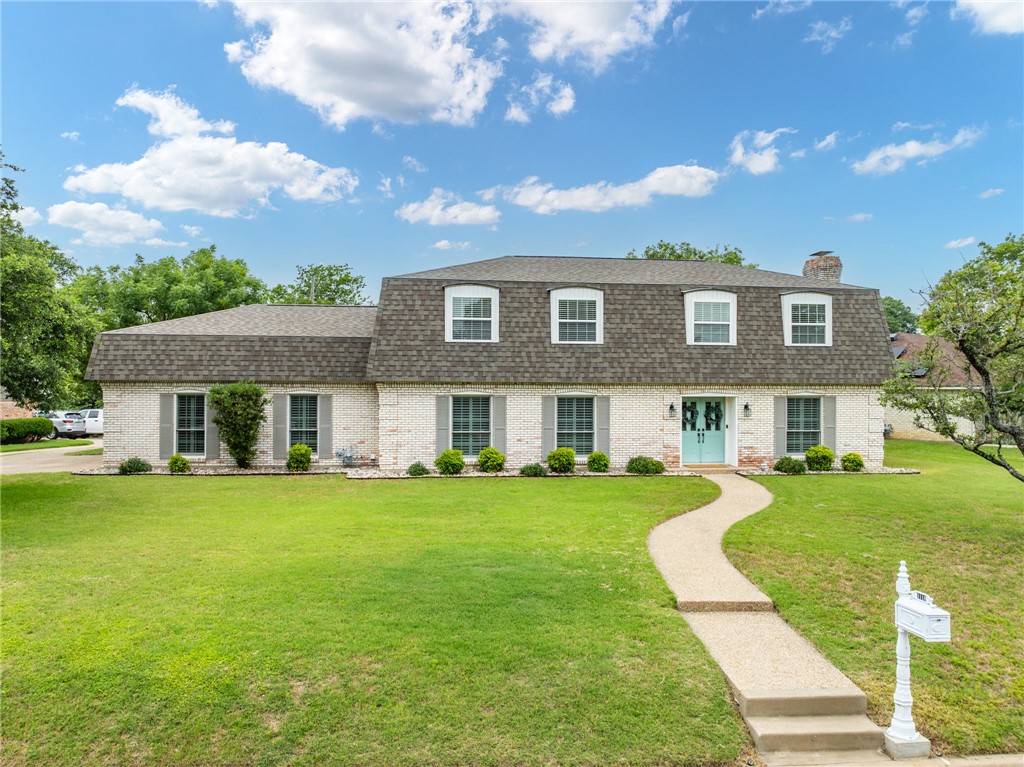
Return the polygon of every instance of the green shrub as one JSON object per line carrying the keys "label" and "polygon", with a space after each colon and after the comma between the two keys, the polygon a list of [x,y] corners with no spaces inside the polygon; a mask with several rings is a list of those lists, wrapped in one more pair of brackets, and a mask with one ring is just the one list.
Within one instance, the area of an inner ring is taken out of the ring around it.
{"label": "green shrub", "polygon": [[212,420],[218,426],[221,439],[239,468],[247,468],[256,456],[260,428],[266,419],[265,406],[272,401],[265,396],[265,389],[252,382],[239,382],[231,384],[211,387],[207,394],[209,405],[216,413]]}
{"label": "green shrub", "polygon": [[119,474],[125,475],[151,472],[153,468],[151,464],[141,458],[135,457],[131,457],[120,464],[118,470]]}
{"label": "green shrub", "polygon": [[494,473],[502,471],[504,467],[506,456],[495,448],[489,446],[480,451],[478,457],[478,465],[481,470],[488,473]]}
{"label": "green shrub", "polygon": [[587,463],[588,470],[592,472],[604,473],[608,471],[610,466],[610,462],[608,456],[604,453],[600,451],[595,451],[588,456]]}
{"label": "green shrub", "polygon": [[807,469],[806,465],[801,461],[791,456],[783,456],[777,460],[773,467],[773,471],[793,475],[806,473]]}
{"label": "green shrub", "polygon": [[191,470],[191,466],[189,460],[180,454],[176,453],[170,457],[168,464],[168,468],[171,473],[189,473]]}
{"label": "green shrub", "polygon": [[311,447],[303,443],[297,443],[289,448],[286,463],[286,467],[289,472],[304,472],[309,471],[312,461],[313,452]]}
{"label": "green shrub", "polygon": [[446,475],[455,475],[461,473],[465,467],[465,462],[463,456],[462,451],[457,449],[449,449],[442,452],[435,460],[434,464],[441,474]]}
{"label": "green shrub", "polygon": [[417,461],[409,466],[407,470],[407,475],[415,477],[426,476],[432,473],[422,462]]}
{"label": "green shrub", "polygon": [[846,472],[861,472],[864,468],[864,462],[862,456],[856,452],[850,452],[842,456],[840,461],[842,470]]}
{"label": "green shrub", "polygon": [[558,448],[550,452],[547,457],[547,463],[550,471],[559,474],[567,474],[575,471],[576,459],[575,451],[572,448],[565,447]]}
{"label": "green shrub", "polygon": [[805,459],[809,470],[814,471],[832,471],[835,460],[835,455],[834,451],[824,445],[817,445],[806,450]]}
{"label": "green shrub", "polygon": [[626,469],[627,473],[642,475],[651,475],[664,473],[665,469],[664,463],[659,460],[646,456],[636,456],[629,459]]}
{"label": "green shrub", "polygon": [[32,442],[38,441],[53,434],[54,426],[48,418],[39,417],[31,418],[17,418],[0,421],[0,444],[6,444]]}
{"label": "green shrub", "polygon": [[520,475],[528,477],[543,477],[547,475],[548,471],[546,467],[540,463],[526,464],[520,470]]}

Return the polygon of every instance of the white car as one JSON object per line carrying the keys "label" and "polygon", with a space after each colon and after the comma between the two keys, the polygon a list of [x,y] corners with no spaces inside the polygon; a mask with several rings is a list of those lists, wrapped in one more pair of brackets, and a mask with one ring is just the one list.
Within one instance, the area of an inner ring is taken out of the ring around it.
{"label": "white car", "polygon": [[40,415],[49,419],[55,428],[50,438],[69,437],[71,438],[85,436],[86,431],[85,420],[77,411],[46,411]]}
{"label": "white car", "polygon": [[103,409],[81,409],[79,412],[85,421],[87,435],[99,435],[103,434]]}

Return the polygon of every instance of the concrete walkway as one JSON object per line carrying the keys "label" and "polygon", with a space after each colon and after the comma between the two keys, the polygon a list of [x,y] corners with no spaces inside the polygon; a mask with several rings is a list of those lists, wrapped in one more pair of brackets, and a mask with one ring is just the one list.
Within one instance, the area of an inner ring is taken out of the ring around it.
{"label": "concrete walkway", "polygon": [[[865,765],[894,764],[881,749],[882,729],[866,718],[866,695],[775,613],[772,601],[733,567],[720,548],[723,535],[733,524],[771,504],[772,495],[760,485],[736,474],[711,474],[706,477],[721,487],[722,496],[707,506],[667,521],[652,530],[647,543],[653,559],[676,597],[679,610],[726,675],[755,744],[771,767],[803,765]],[[907,767],[1024,767],[1024,755],[1012,755],[949,760],[938,758],[899,761]]]}
{"label": "concrete walkway", "polygon": [[92,445],[79,445],[71,447],[57,447],[0,454],[0,475],[6,475],[24,473],[46,473],[70,471],[98,468],[102,465],[102,456],[78,456],[66,454],[89,449],[102,448],[103,442],[101,438],[90,437]]}

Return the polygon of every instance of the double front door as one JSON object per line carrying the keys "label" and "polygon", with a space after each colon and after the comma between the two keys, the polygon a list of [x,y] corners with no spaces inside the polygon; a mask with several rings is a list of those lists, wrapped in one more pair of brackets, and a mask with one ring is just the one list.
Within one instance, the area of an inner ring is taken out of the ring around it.
{"label": "double front door", "polygon": [[688,464],[725,463],[725,403],[723,398],[684,398],[682,402],[681,415],[682,442],[681,447],[681,463]]}

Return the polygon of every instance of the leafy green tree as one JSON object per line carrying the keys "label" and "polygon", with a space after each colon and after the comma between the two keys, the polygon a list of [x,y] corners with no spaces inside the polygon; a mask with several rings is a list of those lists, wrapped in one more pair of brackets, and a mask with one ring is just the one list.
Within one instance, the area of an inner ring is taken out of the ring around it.
{"label": "leafy green tree", "polygon": [[909,333],[916,333],[920,320],[919,315],[915,314],[908,305],[901,300],[890,296],[884,296],[881,300],[890,333],[904,332]]}
{"label": "leafy green tree", "polygon": [[747,263],[740,248],[735,248],[729,245],[717,245],[712,249],[700,249],[685,241],[677,243],[671,243],[661,239],[654,245],[649,245],[638,255],[633,248],[627,254],[627,259],[676,260],[692,260],[707,261],[752,268],[757,268],[757,264]]}
{"label": "leafy green tree", "polygon": [[[951,341],[963,356],[962,362],[952,360],[933,342],[915,357],[914,367],[925,367],[927,386],[918,386],[908,370],[901,370],[883,386],[882,401],[915,413],[915,424],[946,436],[971,452],[999,466],[1024,483],[1024,474],[1009,462],[1001,449],[1007,442],[1024,451],[1024,237],[1011,234],[1000,245],[979,244],[980,255],[957,270],[949,271],[926,293],[927,303],[920,320],[925,333]],[[968,384],[961,392],[942,391],[955,365],[967,376]],[[960,418],[975,423],[974,433],[960,427]]]}
{"label": "leafy green tree", "polygon": [[263,388],[252,382],[238,382],[231,384],[210,387],[207,394],[211,408],[217,412],[212,421],[218,426],[221,439],[239,468],[248,468],[256,455],[260,428],[266,420],[265,406],[271,402]]}
{"label": "leafy green tree", "polygon": [[366,283],[362,276],[352,274],[348,264],[332,265],[316,265],[298,266],[296,281],[287,285],[278,285],[269,292],[269,298],[273,303],[358,305],[365,303],[367,299],[363,292]]}
{"label": "leafy green tree", "polygon": [[6,162],[0,152],[0,165],[4,173],[0,194],[0,359],[0,383],[13,399],[23,406],[32,405],[49,408],[63,405],[76,376],[80,376],[82,353],[88,348],[95,325],[90,313],[78,304],[64,289],[79,271],[77,265],[54,245],[25,234],[14,216],[19,209],[16,186],[8,172],[21,170]]}

